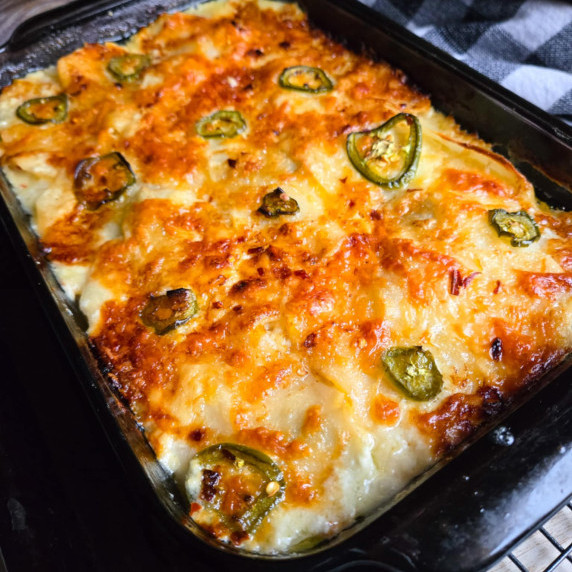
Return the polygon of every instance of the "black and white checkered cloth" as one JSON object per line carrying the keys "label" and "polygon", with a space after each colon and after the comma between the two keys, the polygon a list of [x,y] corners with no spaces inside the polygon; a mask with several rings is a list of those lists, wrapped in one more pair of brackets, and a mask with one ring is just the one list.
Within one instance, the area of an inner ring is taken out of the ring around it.
{"label": "black and white checkered cloth", "polygon": [[360,0],[426,40],[546,111],[568,121],[572,121],[572,3],[559,0]]}

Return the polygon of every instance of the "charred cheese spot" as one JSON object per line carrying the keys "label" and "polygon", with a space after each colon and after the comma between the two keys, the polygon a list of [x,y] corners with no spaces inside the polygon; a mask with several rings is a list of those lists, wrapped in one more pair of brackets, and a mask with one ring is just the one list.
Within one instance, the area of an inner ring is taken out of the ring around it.
{"label": "charred cheese spot", "polygon": [[434,441],[434,445],[441,454],[449,451],[457,445],[468,436],[486,420],[502,410],[503,400],[498,391],[493,388],[482,387],[477,393],[472,395],[462,394],[453,394],[444,401],[440,407],[429,413],[417,414],[417,421],[422,432],[428,433]]}
{"label": "charred cheese spot", "polygon": [[78,264],[92,261],[97,249],[105,239],[98,231],[111,219],[112,215],[110,211],[96,214],[79,207],[66,217],[48,228],[43,236],[42,245],[50,260],[69,264]]}

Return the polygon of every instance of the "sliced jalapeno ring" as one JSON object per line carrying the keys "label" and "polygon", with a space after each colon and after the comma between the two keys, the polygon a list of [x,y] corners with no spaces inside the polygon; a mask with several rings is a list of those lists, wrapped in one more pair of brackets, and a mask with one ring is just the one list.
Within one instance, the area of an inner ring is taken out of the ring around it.
{"label": "sliced jalapeno ring", "polygon": [[125,55],[113,57],[109,62],[107,68],[109,72],[113,75],[116,80],[130,82],[139,79],[139,78],[144,70],[149,67],[151,62],[148,56],[140,54],[125,54]]}
{"label": "sliced jalapeno ring", "polygon": [[418,401],[425,401],[433,398],[441,391],[443,380],[430,351],[419,346],[411,347],[393,347],[384,352],[381,359],[389,376],[406,395]]}
{"label": "sliced jalapeno ring", "polygon": [[287,68],[283,70],[279,78],[279,85],[284,88],[311,93],[321,93],[331,91],[334,86],[332,81],[321,68],[300,65]]}
{"label": "sliced jalapeno ring", "polygon": [[74,191],[77,199],[89,209],[94,210],[106,203],[118,199],[125,190],[136,182],[135,176],[129,164],[119,152],[113,152],[105,155],[87,158],[79,162],[75,170],[74,183]]}
{"label": "sliced jalapeno ring", "polygon": [[489,219],[490,223],[495,229],[499,236],[509,236],[511,239],[511,245],[515,247],[525,247],[529,245],[540,238],[540,231],[534,220],[526,211],[508,212],[503,209],[495,209],[489,211]]}
{"label": "sliced jalapeno ring", "polygon": [[179,326],[184,324],[198,313],[198,304],[195,295],[192,290],[183,288],[167,291],[164,295],[156,296],[151,296],[140,315],[141,319],[145,325],[154,329],[157,335],[164,335]]}
{"label": "sliced jalapeno ring", "polygon": [[285,481],[281,470],[272,459],[260,451],[241,445],[230,443],[221,443],[202,450],[191,460],[187,488],[192,501],[198,502],[204,508],[215,513],[229,530],[236,532],[253,533],[271,510],[283,500],[285,492]]}
{"label": "sliced jalapeno ring", "polygon": [[204,138],[231,138],[243,132],[246,128],[246,123],[240,112],[232,110],[220,110],[208,116],[201,118],[196,124],[197,133]]}
{"label": "sliced jalapeno ring", "polygon": [[[348,135],[346,145],[348,157],[355,168],[368,180],[378,185],[393,189],[400,188],[408,184],[415,175],[421,154],[422,140],[422,130],[419,120],[413,114],[401,113],[391,118],[383,124],[369,131],[355,132]],[[407,137],[403,132],[403,126],[408,127],[409,131]]]}
{"label": "sliced jalapeno ring", "polygon": [[271,192],[265,195],[262,200],[262,205],[256,210],[268,218],[274,218],[283,215],[293,215],[300,211],[297,201],[288,195],[284,190],[278,187]]}
{"label": "sliced jalapeno ring", "polygon": [[39,125],[49,123],[58,123],[62,122],[67,118],[68,108],[68,98],[66,94],[30,99],[19,106],[16,111],[16,115],[23,121],[32,125]]}

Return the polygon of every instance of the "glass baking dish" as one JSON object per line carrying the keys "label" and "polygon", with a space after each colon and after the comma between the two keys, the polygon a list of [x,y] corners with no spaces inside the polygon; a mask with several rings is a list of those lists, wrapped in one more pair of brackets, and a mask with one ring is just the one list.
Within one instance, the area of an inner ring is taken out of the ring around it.
{"label": "glass baking dish", "polygon": [[[2,219],[22,256],[26,259],[47,311],[73,366],[133,483],[189,550],[198,550],[197,558],[239,570],[269,568],[319,570],[480,570],[496,560],[566,498],[572,486],[572,394],[568,383],[570,358],[548,373],[513,407],[412,483],[392,507],[386,505],[310,554],[297,557],[244,555],[232,547],[222,548],[188,518],[185,503],[175,485],[156,460],[132,414],[113,389],[87,342],[81,314],[66,298],[41,253],[24,213],[2,176]],[[463,127],[496,144],[496,150],[508,156],[534,184],[541,198],[560,208],[572,209],[572,172],[572,134],[569,128],[357,2],[337,0],[307,0],[301,2],[315,24],[356,49],[366,49],[406,72],[423,91],[430,93],[435,107],[454,116]],[[161,13],[192,5],[190,1],[170,0],[160,5],[150,0],[135,2],[112,1],[88,6],[78,2],[33,19],[19,28],[0,56],[0,85],[6,85],[11,79],[47,65],[86,42],[123,39]]]}

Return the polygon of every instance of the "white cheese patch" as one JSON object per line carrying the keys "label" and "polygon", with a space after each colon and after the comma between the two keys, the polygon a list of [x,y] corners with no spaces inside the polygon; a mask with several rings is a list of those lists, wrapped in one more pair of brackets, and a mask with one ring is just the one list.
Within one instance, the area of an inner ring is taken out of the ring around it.
{"label": "white cheese patch", "polygon": [[85,286],[81,294],[79,304],[81,310],[87,318],[89,325],[88,334],[91,334],[99,326],[101,307],[107,302],[118,298],[117,293],[109,290],[100,283],[92,278],[86,281]]}
{"label": "white cheese patch", "polygon": [[88,265],[75,264],[73,265],[57,262],[52,262],[52,268],[56,275],[59,282],[63,288],[65,293],[70,300],[75,300],[83,291],[90,269]]}

